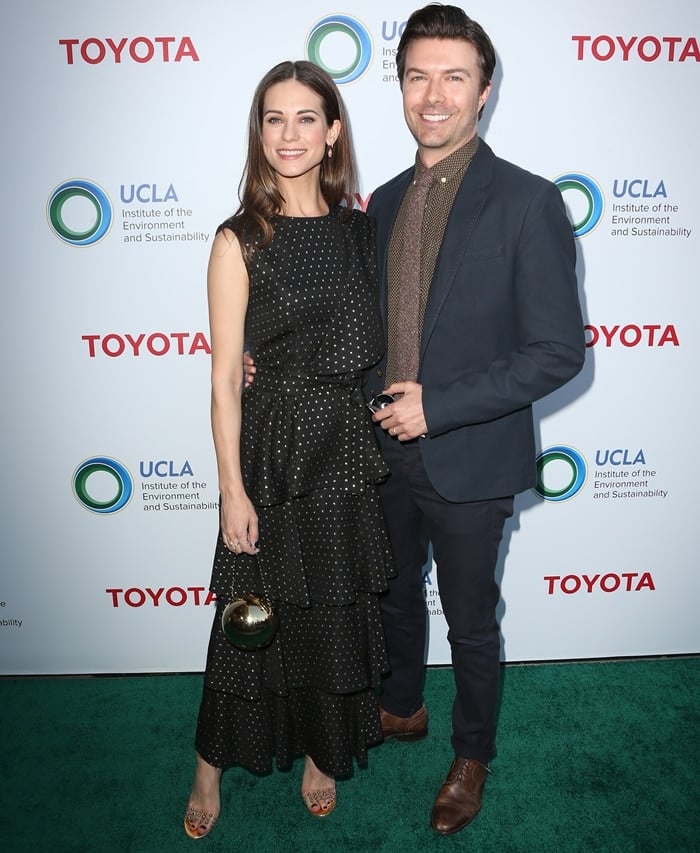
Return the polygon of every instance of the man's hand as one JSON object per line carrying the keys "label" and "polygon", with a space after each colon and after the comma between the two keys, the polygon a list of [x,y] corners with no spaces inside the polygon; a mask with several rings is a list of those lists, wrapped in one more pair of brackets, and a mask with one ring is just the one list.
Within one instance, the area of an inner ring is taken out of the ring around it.
{"label": "man's hand", "polygon": [[422,386],[415,382],[398,382],[383,391],[398,398],[393,403],[373,414],[373,420],[391,435],[396,437],[400,441],[406,441],[426,435],[428,431],[424,415],[422,403]]}
{"label": "man's hand", "polygon": [[251,386],[255,378],[256,368],[254,360],[249,351],[245,351],[243,357],[244,385],[246,388]]}

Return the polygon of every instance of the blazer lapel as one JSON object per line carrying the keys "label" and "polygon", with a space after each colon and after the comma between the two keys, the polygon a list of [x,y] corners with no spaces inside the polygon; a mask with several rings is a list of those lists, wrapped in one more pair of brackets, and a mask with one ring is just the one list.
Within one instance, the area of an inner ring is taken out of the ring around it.
{"label": "blazer lapel", "polygon": [[433,332],[442,307],[453,285],[473,230],[488,196],[492,175],[493,152],[482,140],[476,153],[466,172],[456,196],[449,216],[441,248],[439,252],[426,306],[421,343],[421,358]]}

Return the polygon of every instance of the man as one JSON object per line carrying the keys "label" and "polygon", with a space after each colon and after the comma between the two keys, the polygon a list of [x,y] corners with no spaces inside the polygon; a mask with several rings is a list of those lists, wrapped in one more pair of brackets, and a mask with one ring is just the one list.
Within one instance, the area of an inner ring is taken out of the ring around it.
{"label": "man", "polygon": [[514,495],[534,486],[536,452],[531,404],[564,384],[579,372],[584,360],[583,324],[578,300],[573,235],[559,191],[553,184],[498,158],[477,135],[478,120],[491,89],[496,54],[486,32],[457,7],[432,4],[411,14],[399,44],[396,59],[405,119],[418,145],[416,163],[374,192],[367,212],[376,219],[382,307],[388,338],[387,358],[374,369],[366,385],[369,397],[384,391],[397,399],[373,415],[391,474],[379,489],[399,572],[382,604],[391,668],[380,699],[384,737],[410,740],[427,734],[428,715],[422,697],[427,616],[422,572],[431,542],[452,657],[456,691],[452,714],[454,760],[435,801],[430,821],[435,831],[446,835],[459,831],[477,815],[490,762],[495,752],[495,727],[500,665],[495,569],[505,521],[512,514]]}

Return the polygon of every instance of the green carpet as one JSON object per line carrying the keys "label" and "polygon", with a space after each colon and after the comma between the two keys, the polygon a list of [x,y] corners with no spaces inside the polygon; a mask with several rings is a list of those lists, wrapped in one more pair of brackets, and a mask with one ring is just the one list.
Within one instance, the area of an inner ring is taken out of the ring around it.
{"label": "green carpet", "polygon": [[227,771],[222,781],[222,817],[212,835],[198,843],[185,837],[181,823],[193,772],[192,740],[202,676],[179,675],[78,678],[0,678],[0,718],[2,722],[0,848],[11,853],[67,853],[71,851],[167,853],[192,850],[250,853],[343,853],[429,851],[570,851],[659,852],[699,850],[698,757],[700,662],[696,657],[504,667],[497,753],[480,815],[470,827],[451,837],[439,837],[428,827],[431,803],[452,758],[449,740],[453,680],[448,667],[427,670],[426,699],[431,717],[429,738],[416,744],[387,743],[370,750],[369,766],[338,786],[338,805],[330,817],[321,821],[306,814],[299,795],[302,761],[290,772],[257,777],[237,768]]}

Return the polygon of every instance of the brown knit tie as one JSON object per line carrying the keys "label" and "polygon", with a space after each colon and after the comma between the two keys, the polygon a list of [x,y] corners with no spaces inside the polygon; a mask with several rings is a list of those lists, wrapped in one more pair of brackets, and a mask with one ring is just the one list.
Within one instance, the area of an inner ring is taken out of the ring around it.
{"label": "brown knit tie", "polygon": [[397,286],[396,298],[394,302],[396,314],[394,326],[395,332],[393,341],[389,340],[389,362],[387,372],[389,381],[416,381],[418,374],[421,328],[420,330],[420,280],[422,227],[428,191],[435,180],[431,170],[420,170],[417,174],[412,193],[407,205],[401,261],[401,272]]}

